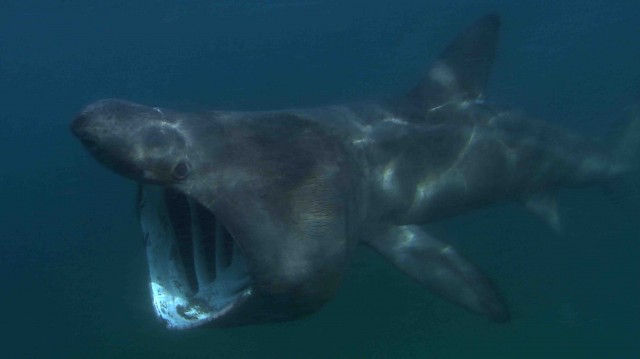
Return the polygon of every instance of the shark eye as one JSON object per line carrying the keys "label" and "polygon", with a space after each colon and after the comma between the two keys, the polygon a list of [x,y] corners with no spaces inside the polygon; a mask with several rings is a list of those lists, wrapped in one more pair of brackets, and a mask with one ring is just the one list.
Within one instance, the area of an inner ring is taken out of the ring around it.
{"label": "shark eye", "polygon": [[190,170],[190,166],[189,162],[185,161],[180,161],[173,169],[172,174],[174,178],[178,180],[182,180],[189,176]]}

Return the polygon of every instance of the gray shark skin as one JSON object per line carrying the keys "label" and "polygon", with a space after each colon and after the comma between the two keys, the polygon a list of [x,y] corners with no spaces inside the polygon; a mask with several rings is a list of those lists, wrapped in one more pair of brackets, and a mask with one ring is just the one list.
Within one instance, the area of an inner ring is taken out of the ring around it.
{"label": "gray shark skin", "polygon": [[405,95],[383,102],[346,104],[319,108],[252,112],[222,111],[190,114],[113,99],[102,100],[85,107],[71,125],[72,132],[98,161],[115,172],[139,183],[138,210],[147,251],[152,295],[156,312],[169,328],[183,329],[204,326],[235,326],[297,319],[318,310],[336,291],[354,250],[360,242],[371,246],[401,270],[442,297],[499,323],[510,319],[506,303],[490,279],[448,244],[432,236],[419,226],[501,201],[518,200],[557,229],[559,225],[553,193],[561,188],[592,185],[608,181],[627,171],[628,164],[618,149],[609,148],[548,123],[483,103],[484,91],[496,50],[501,19],[494,13],[481,18],[456,37],[432,65],[419,85]]}

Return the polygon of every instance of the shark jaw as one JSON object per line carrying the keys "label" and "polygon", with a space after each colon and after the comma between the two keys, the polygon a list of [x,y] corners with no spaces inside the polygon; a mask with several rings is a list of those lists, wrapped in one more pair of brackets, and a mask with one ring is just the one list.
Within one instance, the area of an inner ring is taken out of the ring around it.
{"label": "shark jaw", "polygon": [[214,325],[233,320],[234,314],[253,294],[247,261],[235,240],[216,216],[192,199],[176,191],[163,187],[145,184],[139,186],[138,201],[139,220],[145,241],[150,280],[150,286],[154,308],[157,315],[170,329],[186,329],[208,325]]}

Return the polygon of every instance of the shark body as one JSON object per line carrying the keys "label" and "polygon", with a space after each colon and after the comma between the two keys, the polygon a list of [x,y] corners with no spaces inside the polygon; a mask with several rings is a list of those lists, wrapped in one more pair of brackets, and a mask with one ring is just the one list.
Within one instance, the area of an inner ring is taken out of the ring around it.
{"label": "shark body", "polygon": [[429,234],[422,225],[501,201],[519,200],[555,228],[560,228],[553,193],[561,188],[592,185],[605,182],[627,171],[628,163],[617,151],[548,123],[484,103],[484,91],[496,50],[500,21],[496,14],[485,15],[456,37],[432,65],[423,80],[407,94],[387,101],[340,105],[317,108],[251,112],[223,111],[190,114],[108,98],[87,106],[74,121],[71,129],[98,161],[118,173],[139,183],[138,210],[147,248],[152,295],[157,315],[171,328],[184,329],[206,325],[233,326],[296,319],[318,310],[335,292],[354,250],[362,243],[371,246],[400,269],[436,293],[472,311],[498,322],[509,321],[508,308],[492,281],[450,245]]}

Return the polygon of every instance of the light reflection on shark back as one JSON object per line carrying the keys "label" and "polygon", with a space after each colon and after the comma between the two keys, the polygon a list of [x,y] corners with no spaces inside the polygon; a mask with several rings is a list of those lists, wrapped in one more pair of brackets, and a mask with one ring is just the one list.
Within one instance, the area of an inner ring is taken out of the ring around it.
{"label": "light reflection on shark back", "polygon": [[486,105],[485,90],[496,50],[501,19],[494,13],[481,18],[456,37],[427,70],[424,79],[406,95],[385,100],[307,109],[248,112],[221,111],[191,114],[110,99],[91,104],[73,122],[72,131],[101,164],[141,185],[139,200],[140,223],[146,238],[151,290],[157,315],[171,328],[184,329],[207,325],[224,326],[255,324],[301,318],[320,309],[334,294],[358,244],[369,245],[408,275],[442,297],[499,323],[511,319],[505,300],[488,276],[449,244],[428,233],[422,225],[504,200],[516,200],[556,229],[561,228],[554,193],[561,188],[603,183],[621,175],[636,157],[640,141],[636,115],[627,132],[613,149],[517,112]]}

